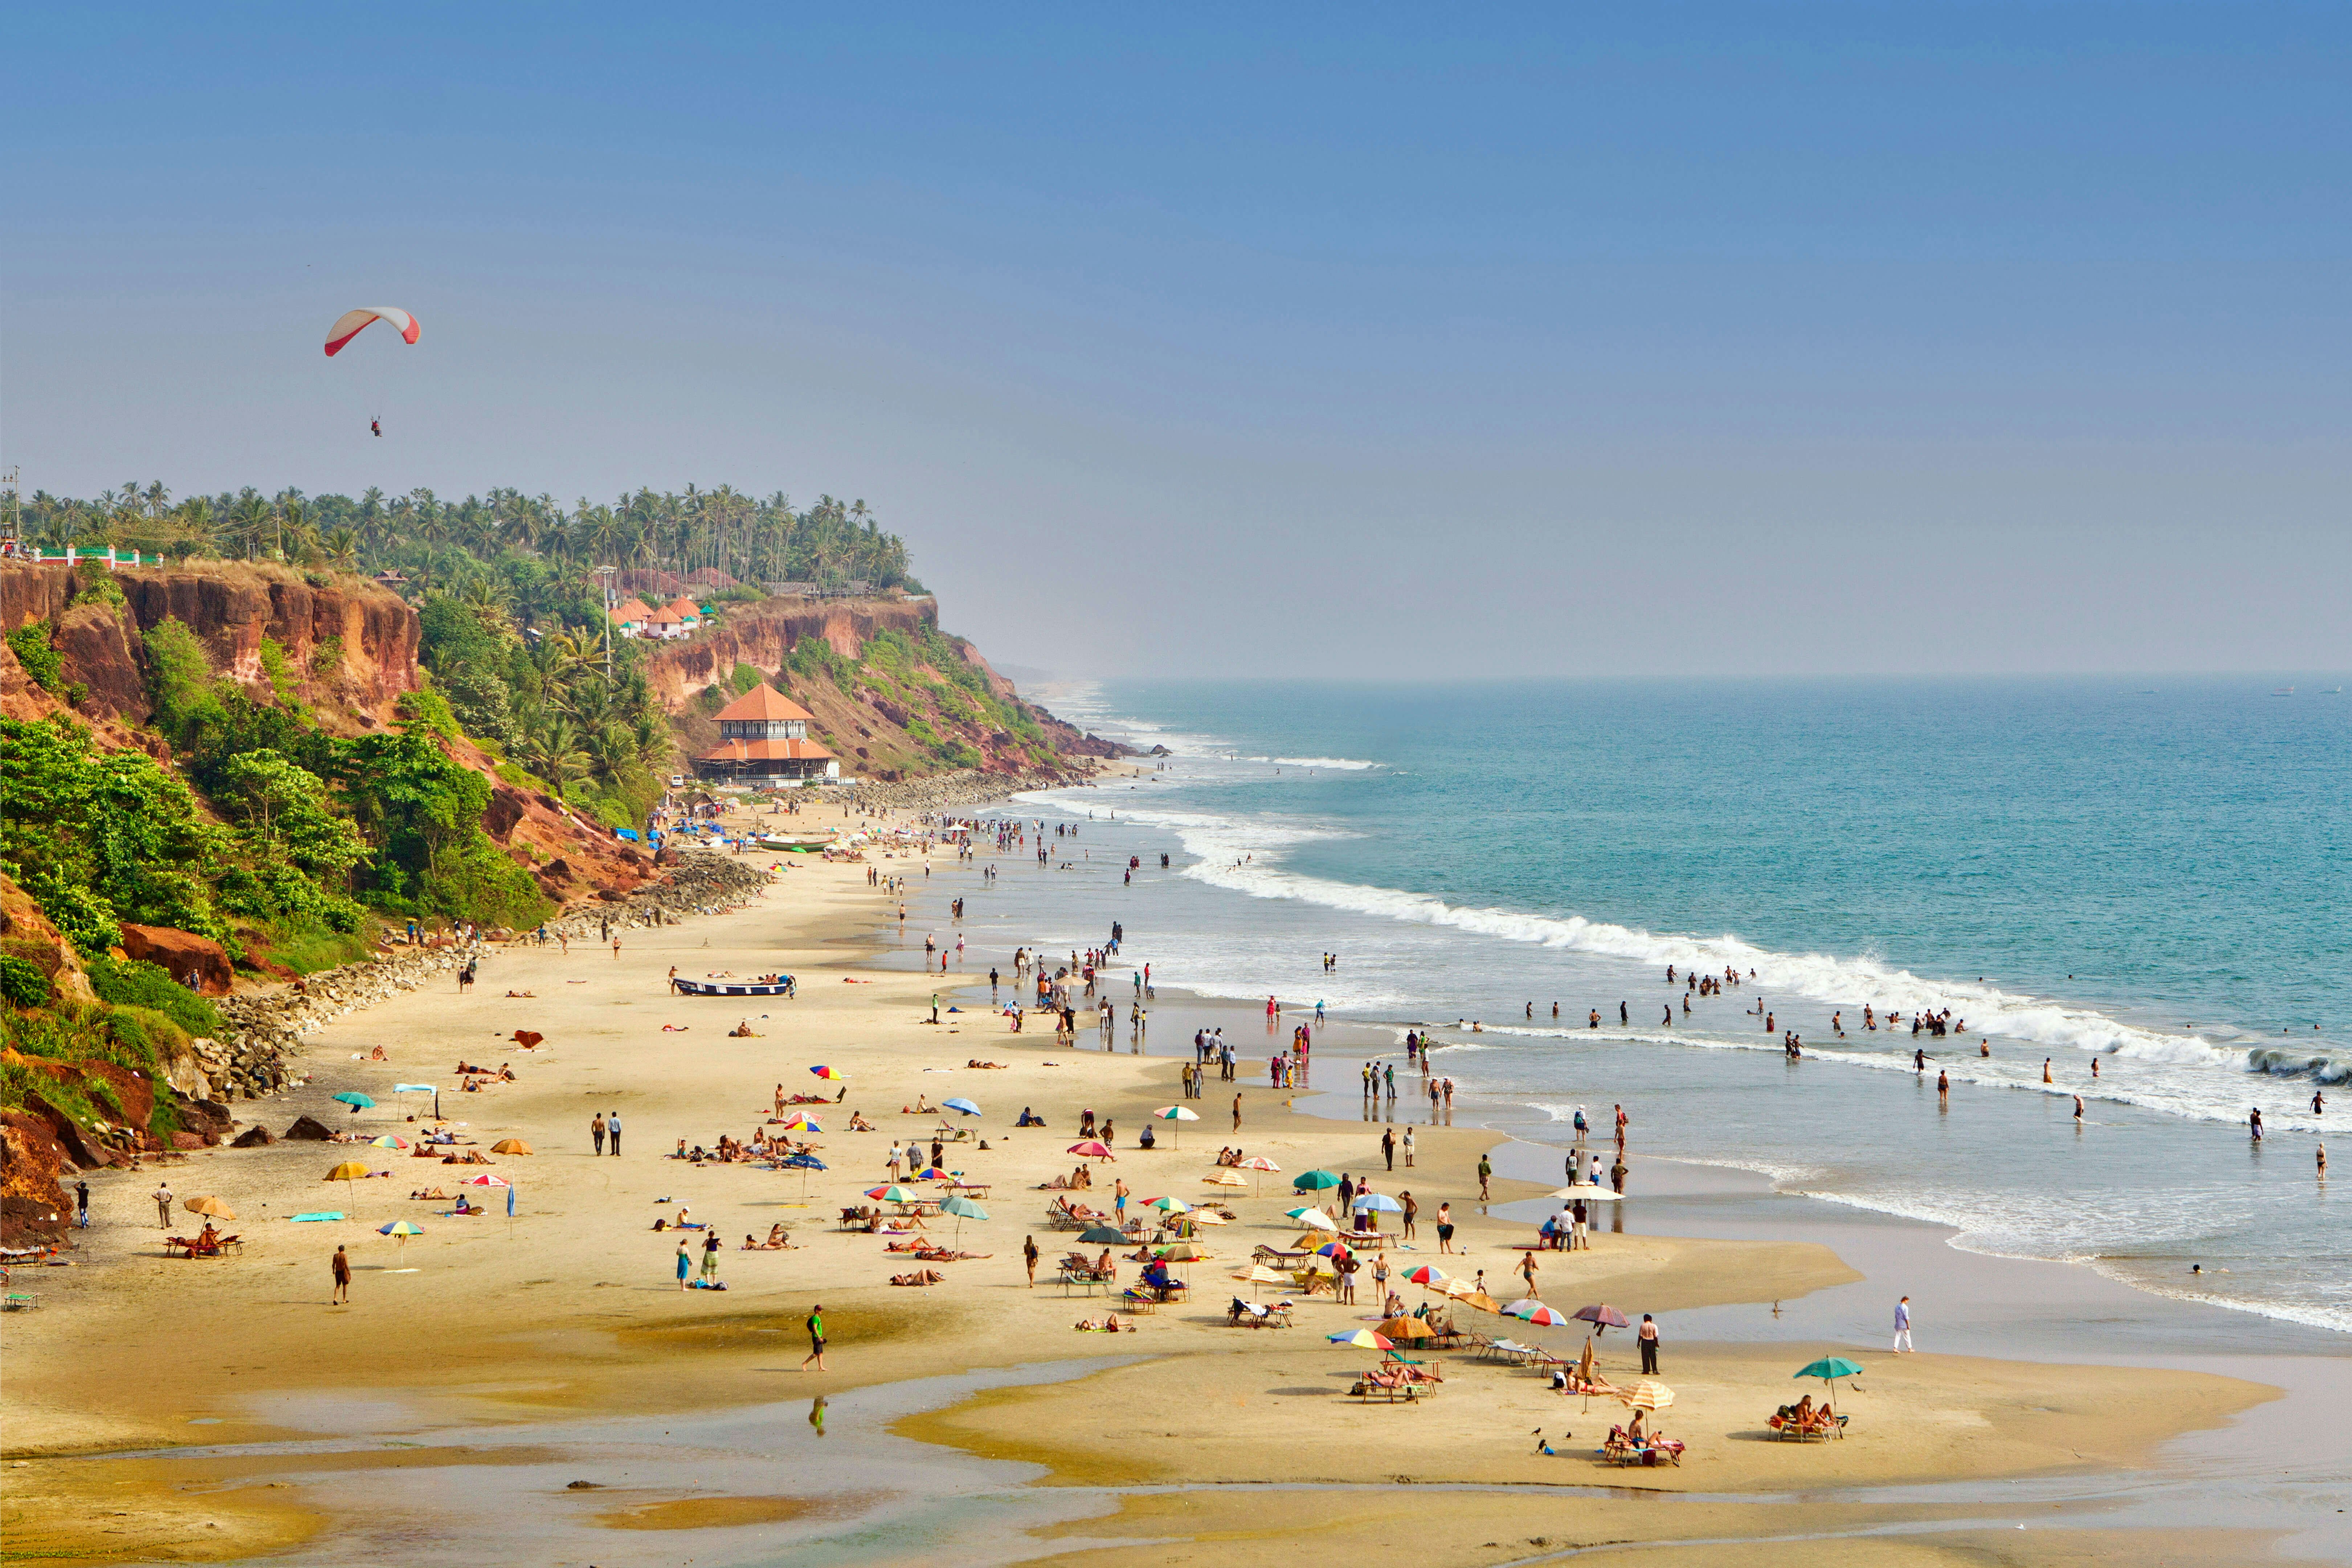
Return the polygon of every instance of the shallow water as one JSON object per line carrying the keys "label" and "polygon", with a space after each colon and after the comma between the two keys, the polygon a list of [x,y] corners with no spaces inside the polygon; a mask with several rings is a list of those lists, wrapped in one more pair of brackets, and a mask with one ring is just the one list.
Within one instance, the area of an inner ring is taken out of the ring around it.
{"label": "shallow water", "polygon": [[[2352,700],[2271,699],[2263,683],[2175,683],[2150,694],[2121,682],[1424,688],[1099,685],[1046,695],[1088,728],[1178,752],[1150,783],[1026,795],[1015,807],[1046,822],[1047,867],[1029,844],[998,854],[1000,899],[958,877],[976,951],[1083,948],[1126,926],[1125,965],[1205,994],[1327,1002],[1335,1018],[1438,1025],[1441,1069],[1476,1094],[1555,1118],[1630,1103],[1637,1152],[1726,1162],[1821,1198],[1951,1226],[1966,1248],[2080,1261],[2149,1289],[2352,1331],[2352,1244],[2313,1158],[2326,1122],[2307,1103],[2345,1076],[2342,983],[2352,961]],[[1862,1027],[1863,1005],[1882,1012],[1951,1008],[1968,1033],[1948,1039]],[[1741,985],[1684,1010],[1666,965],[1738,969]],[[1779,1047],[1781,1029],[1801,1034],[1806,1058],[1792,1067]],[[2255,1144],[2242,1120],[2259,1103],[2271,1137]]]}

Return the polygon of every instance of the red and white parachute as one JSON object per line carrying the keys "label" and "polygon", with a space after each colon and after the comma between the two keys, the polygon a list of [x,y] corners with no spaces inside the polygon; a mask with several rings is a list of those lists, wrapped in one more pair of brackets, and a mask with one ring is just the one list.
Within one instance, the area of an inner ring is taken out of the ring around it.
{"label": "red and white parachute", "polygon": [[418,342],[421,328],[415,319],[404,310],[389,307],[370,307],[352,310],[340,316],[330,331],[323,349],[327,356],[333,357],[366,327],[378,320],[387,322],[396,330],[404,342],[414,344]]}

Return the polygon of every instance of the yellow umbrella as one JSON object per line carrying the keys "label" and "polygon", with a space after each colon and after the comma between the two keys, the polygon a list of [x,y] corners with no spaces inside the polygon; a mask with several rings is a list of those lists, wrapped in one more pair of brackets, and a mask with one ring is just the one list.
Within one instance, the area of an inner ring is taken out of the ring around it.
{"label": "yellow umbrella", "polygon": [[359,1162],[344,1162],[333,1167],[323,1179],[328,1181],[345,1180],[348,1188],[350,1184],[356,1179],[364,1177],[369,1174],[366,1165]]}
{"label": "yellow umbrella", "polygon": [[493,1145],[492,1152],[503,1154],[519,1155],[530,1155],[535,1152],[527,1142],[518,1139],[508,1139],[500,1141]]}
{"label": "yellow umbrella", "polygon": [[182,1206],[185,1211],[215,1218],[233,1219],[236,1217],[234,1210],[223,1200],[211,1195],[200,1195],[184,1200]]}
{"label": "yellow umbrella", "polygon": [[1223,1169],[1202,1178],[1203,1184],[1232,1187],[1243,1187],[1248,1184],[1247,1180],[1232,1170]]}
{"label": "yellow umbrella", "polygon": [[1377,1325],[1377,1331],[1394,1341],[1416,1340],[1432,1337],[1433,1332],[1423,1320],[1406,1315],[1387,1320]]}
{"label": "yellow umbrella", "polygon": [[1654,1411],[1667,1407],[1674,1403],[1675,1396],[1674,1391],[1663,1384],[1651,1380],[1644,1380],[1636,1384],[1628,1402],[1632,1407]]}

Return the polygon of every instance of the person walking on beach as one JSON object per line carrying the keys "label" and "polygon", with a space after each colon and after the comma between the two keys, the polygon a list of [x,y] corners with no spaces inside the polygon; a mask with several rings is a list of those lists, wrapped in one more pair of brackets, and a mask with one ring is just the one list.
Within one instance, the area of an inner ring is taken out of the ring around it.
{"label": "person walking on beach", "polygon": [[1393,1126],[1384,1129],[1381,1145],[1387,1169],[1392,1172],[1394,1168],[1396,1143]]}
{"label": "person walking on beach", "polygon": [[620,1153],[622,1125],[620,1114],[616,1111],[606,1115],[606,1126],[611,1155],[617,1158]]}
{"label": "person walking on beach", "polygon": [[1409,1125],[1405,1128],[1402,1142],[1402,1149],[1406,1168],[1411,1169],[1414,1167],[1415,1136],[1412,1128]]}
{"label": "person walking on beach", "polygon": [[2263,1140],[2263,1127],[2261,1110],[2257,1106],[2251,1110],[2249,1124],[2252,1141],[2258,1143]]}
{"label": "person walking on beach", "polygon": [[1939,1102],[1948,1103],[1950,1087],[1948,1070],[1939,1069],[1937,1087]]}
{"label": "person walking on beach", "polygon": [[590,1129],[595,1155],[600,1157],[604,1154],[606,1134],[606,1123],[601,1111],[593,1118]]}
{"label": "person walking on beach", "polygon": [[717,1283],[720,1243],[715,1227],[705,1234],[700,1278],[706,1285]]}
{"label": "person walking on beach", "polygon": [[1242,1109],[1243,1100],[1241,1094],[1237,1093],[1234,1098],[1232,1115],[1233,1129],[1237,1131],[1242,1124]]}
{"label": "person walking on beach", "polygon": [[1034,1236],[1026,1236],[1024,1239],[1023,1254],[1029,1287],[1034,1289],[1035,1272],[1040,1255],[1040,1251],[1034,1240]]}
{"label": "person walking on beach", "polygon": [[1415,1228],[1419,1205],[1409,1190],[1399,1193],[1399,1199],[1402,1208],[1402,1238],[1408,1241],[1415,1237]]}
{"label": "person walking on beach", "polygon": [[818,1304],[814,1306],[805,1321],[813,1350],[801,1364],[801,1370],[806,1370],[812,1361],[821,1372],[828,1370],[824,1360],[826,1343],[825,1326],[822,1315],[822,1305]]}
{"label": "person walking on beach", "polygon": [[1129,1187],[1122,1178],[1115,1180],[1114,1192],[1115,1213],[1123,1226],[1124,1212],[1128,1199],[1130,1194]]}
{"label": "person walking on beach", "polygon": [[1644,1375],[1656,1375],[1659,1372],[1658,1356],[1660,1341],[1658,1329],[1651,1313],[1643,1313],[1637,1333],[1641,1354],[1641,1370]]}
{"label": "person walking on beach", "polygon": [[171,1211],[174,1199],[167,1183],[160,1183],[152,1194],[158,1208],[160,1227],[169,1229],[171,1223]]}
{"label": "person walking on beach", "polygon": [[1615,1142],[1621,1154],[1626,1146],[1629,1117],[1621,1104],[1617,1104],[1614,1109]]}
{"label": "person walking on beach", "polygon": [[688,1289],[692,1265],[688,1241],[682,1235],[677,1243],[675,1258],[675,1273],[679,1289],[683,1291]]}
{"label": "person walking on beach", "polygon": [[1442,1202],[1437,1212],[1436,1227],[1440,1245],[1439,1249],[1442,1254],[1452,1254],[1452,1241],[1454,1228],[1451,1219],[1450,1202]]}
{"label": "person walking on beach", "polygon": [[1482,1152],[1477,1166],[1477,1175],[1479,1186],[1479,1200],[1483,1207],[1489,1200],[1489,1192],[1492,1169],[1490,1158]]}
{"label": "person walking on beach", "polygon": [[351,1278],[351,1268],[344,1247],[339,1244],[330,1264],[333,1284],[331,1304],[340,1305],[348,1304]]}
{"label": "person walking on beach", "polygon": [[76,1184],[78,1226],[83,1229],[89,1228],[89,1189],[86,1180],[78,1179]]}
{"label": "person walking on beach", "polygon": [[1612,1189],[1621,1196],[1624,1191],[1625,1181],[1630,1170],[1622,1151],[1610,1169]]}
{"label": "person walking on beach", "polygon": [[1912,1342],[1909,1298],[1906,1295],[1901,1298],[1895,1310],[1895,1331],[1891,1354],[1908,1351],[1915,1351]]}
{"label": "person walking on beach", "polygon": [[1533,1252],[1531,1248],[1524,1254],[1518,1272],[1522,1274],[1526,1282],[1526,1292],[1528,1298],[1540,1300],[1536,1279],[1538,1268]]}

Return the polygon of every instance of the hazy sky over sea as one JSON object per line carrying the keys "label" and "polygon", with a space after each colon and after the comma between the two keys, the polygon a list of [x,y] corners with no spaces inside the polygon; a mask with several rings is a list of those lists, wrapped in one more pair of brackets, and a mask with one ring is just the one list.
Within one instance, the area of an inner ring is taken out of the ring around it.
{"label": "hazy sky over sea", "polygon": [[[2351,668],[2352,8],[2136,4],[1468,8],[886,8],[825,15],[767,6],[41,6],[12,13],[0,311],[0,458],[59,494],[159,477],[174,490],[518,488],[604,500],[643,483],[862,497],[907,537],[950,625],[1004,660],[1068,672],[1473,674]],[[424,341],[324,359],[326,323],[359,302],[414,310]],[[380,374],[387,438],[364,429]]]}

